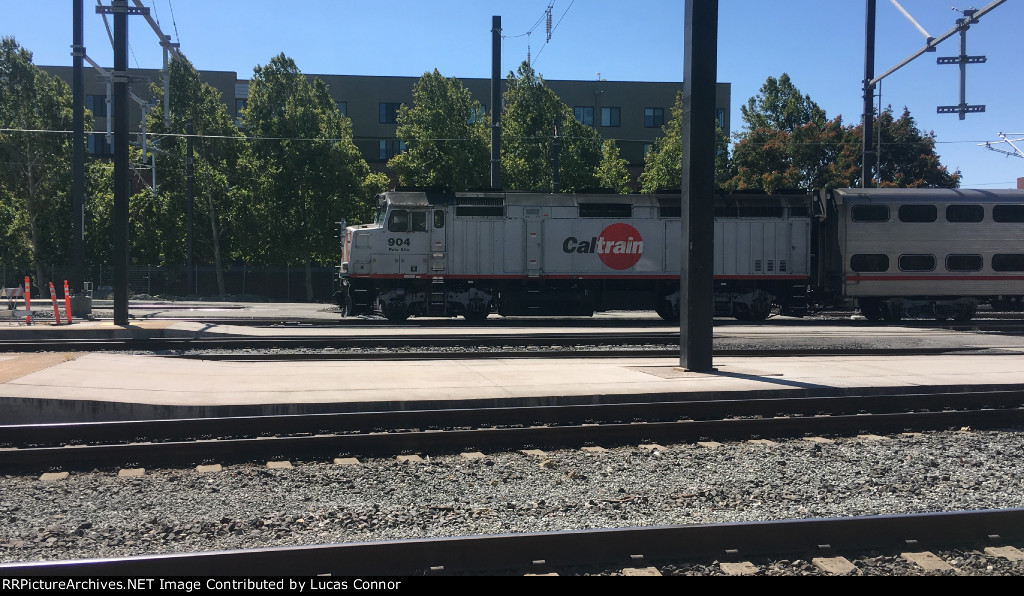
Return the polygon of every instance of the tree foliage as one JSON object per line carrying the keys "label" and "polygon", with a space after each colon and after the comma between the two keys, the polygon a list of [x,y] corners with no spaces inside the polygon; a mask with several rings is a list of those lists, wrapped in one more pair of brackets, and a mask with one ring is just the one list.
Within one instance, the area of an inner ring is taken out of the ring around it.
{"label": "tree foliage", "polygon": [[250,84],[248,104],[243,113],[244,125],[251,139],[250,150],[239,165],[248,175],[246,196],[256,217],[247,220],[246,233],[264,235],[266,246],[255,246],[247,255],[268,257],[275,255],[288,264],[305,264],[307,299],[312,300],[311,266],[313,262],[326,263],[337,257],[338,245],[334,223],[343,219],[355,220],[366,211],[365,187],[369,168],[352,140],[351,122],[340,113],[323,80],[306,78],[291,59],[280,53],[264,66],[256,66]]}
{"label": "tree foliage", "polygon": [[746,105],[741,106],[741,114],[747,130],[768,129],[790,132],[808,123],[824,124],[826,118],[825,113],[808,95],[802,95],[792,82],[788,74],[784,73],[777,79],[769,76],[757,95],[748,99]]}
{"label": "tree foliage", "polygon": [[22,270],[34,269],[34,278],[41,288],[50,280],[51,263],[68,261],[70,242],[71,135],[66,133],[72,126],[72,105],[70,89],[65,82],[44,72],[32,63],[32,53],[19,46],[13,37],[5,37],[0,40],[0,127],[9,131],[0,134],[0,222],[6,226],[0,234],[6,246],[0,252],[4,262]]}
{"label": "tree foliage", "polygon": [[[752,189],[767,192],[785,188],[823,189],[860,186],[862,174],[862,125],[844,126],[841,116],[828,121],[824,111],[806,95],[802,95],[784,73],[777,81],[770,76],[758,95],[749,99],[742,111],[746,128],[737,135],[731,158],[730,176],[721,186],[732,189]],[[935,152],[934,133],[922,133],[906,108],[899,119],[894,119],[891,107],[875,117],[875,129],[881,137],[883,159],[881,177],[875,184],[883,186],[908,187],[956,187],[959,183],[959,172],[949,173]]]}
{"label": "tree foliage", "polygon": [[445,187],[455,190],[484,187],[488,182],[490,157],[488,128],[481,105],[457,79],[443,77],[436,69],[431,73],[425,73],[413,87],[413,107],[402,105],[397,116],[397,136],[406,143],[406,150],[390,160],[387,165],[395,171],[400,185],[427,187]]}
{"label": "tree foliage", "polygon": [[595,170],[601,159],[601,139],[596,130],[577,121],[572,111],[544,82],[525,60],[514,74],[510,72],[506,80],[505,107],[502,117],[502,181],[506,188],[518,190],[550,191],[554,189],[554,162],[557,150],[559,191],[570,191],[595,188],[599,186]]}
{"label": "tree foliage", "polygon": [[[668,120],[662,128],[662,133],[645,155],[644,169],[639,178],[641,193],[651,193],[664,189],[679,189],[682,182],[682,169],[683,97],[681,92],[677,94]],[[716,126],[715,149],[715,177],[718,182],[728,177],[729,158],[728,153],[728,139],[724,132]]]}
{"label": "tree foliage", "polygon": [[595,170],[595,174],[598,182],[598,188],[621,194],[627,194],[632,192],[631,179],[627,167],[628,161],[620,156],[620,151],[614,140],[607,140],[602,143],[602,152],[601,161]]}

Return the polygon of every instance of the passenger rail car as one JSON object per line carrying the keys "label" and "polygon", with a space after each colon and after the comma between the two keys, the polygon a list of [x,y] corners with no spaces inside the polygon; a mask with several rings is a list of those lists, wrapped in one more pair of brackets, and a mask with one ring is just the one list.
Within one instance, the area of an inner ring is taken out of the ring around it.
{"label": "passenger rail car", "polygon": [[818,270],[815,277],[823,295],[855,301],[866,319],[897,321],[903,318],[971,319],[980,304],[990,304],[996,310],[1021,310],[1024,299],[1024,190],[914,189],[839,189],[819,193],[814,204],[820,229],[817,234]]}
{"label": "passenger rail car", "polygon": [[[379,313],[396,322],[411,316],[460,316],[480,321],[493,311],[502,315],[587,316],[602,310],[653,310],[667,320],[679,319],[681,201],[679,194],[631,195],[392,191],[379,196],[376,222],[344,229],[338,301],[347,315]],[[715,314],[746,320],[764,320],[776,305],[785,314],[802,315],[807,309],[808,284],[811,277],[811,194],[787,195],[720,194],[715,196]]]}

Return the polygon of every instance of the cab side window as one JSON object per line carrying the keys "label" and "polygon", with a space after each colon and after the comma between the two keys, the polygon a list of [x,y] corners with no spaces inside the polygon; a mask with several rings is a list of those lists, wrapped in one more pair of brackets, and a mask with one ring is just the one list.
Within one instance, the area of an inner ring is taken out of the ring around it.
{"label": "cab side window", "polygon": [[388,230],[391,232],[409,232],[409,212],[405,210],[395,210],[391,212],[388,221]]}
{"label": "cab side window", "polygon": [[410,213],[411,217],[411,231],[416,232],[423,232],[427,231],[427,213],[424,211],[414,211]]}

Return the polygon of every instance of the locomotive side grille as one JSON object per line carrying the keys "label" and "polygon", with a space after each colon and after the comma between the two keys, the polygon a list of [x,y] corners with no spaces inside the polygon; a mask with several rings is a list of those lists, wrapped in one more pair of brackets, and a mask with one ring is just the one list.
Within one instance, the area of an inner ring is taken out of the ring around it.
{"label": "locomotive side grille", "polygon": [[761,272],[762,270],[762,260],[758,259],[754,259],[754,271],[757,272]]}
{"label": "locomotive side grille", "polygon": [[774,272],[774,260],[768,260],[767,263],[767,272]]}
{"label": "locomotive side grille", "polygon": [[786,260],[779,260],[779,273],[783,273],[787,271],[787,264]]}
{"label": "locomotive side grille", "polygon": [[504,201],[502,198],[484,197],[463,197],[459,196],[457,203],[460,206],[504,206]]}

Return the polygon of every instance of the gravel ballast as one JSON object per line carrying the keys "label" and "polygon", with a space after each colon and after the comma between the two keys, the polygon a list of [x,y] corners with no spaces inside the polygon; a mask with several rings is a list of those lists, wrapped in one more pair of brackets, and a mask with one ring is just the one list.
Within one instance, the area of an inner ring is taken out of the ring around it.
{"label": "gravel ballast", "polygon": [[[381,540],[578,529],[835,517],[1024,507],[1024,434],[1018,430],[976,431],[966,430],[872,437],[833,437],[826,441],[795,439],[761,442],[611,447],[606,450],[559,450],[537,455],[515,452],[472,457],[422,454],[422,462],[359,458],[359,464],[291,461],[292,468],[267,468],[263,463],[227,466],[218,472],[201,473],[194,469],[146,470],[143,476],[118,475],[116,469],[71,474],[63,480],[42,481],[39,476],[0,476],[0,563]],[[953,567],[954,575],[1024,575],[1024,564],[967,551],[941,554]],[[916,575],[914,565],[889,552],[856,560],[856,575]],[[766,561],[758,566],[761,575],[822,575],[809,561]],[[716,560],[662,568],[663,573],[705,575],[724,574]]]}

